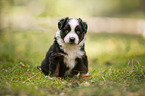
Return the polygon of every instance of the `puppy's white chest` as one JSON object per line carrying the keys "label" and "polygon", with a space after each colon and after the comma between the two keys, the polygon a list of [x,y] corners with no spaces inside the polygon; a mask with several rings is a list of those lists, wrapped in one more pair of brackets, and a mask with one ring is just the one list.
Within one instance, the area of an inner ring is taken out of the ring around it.
{"label": "puppy's white chest", "polygon": [[84,52],[80,50],[80,47],[75,45],[70,45],[72,46],[68,45],[69,46],[65,45],[64,51],[68,54],[64,56],[64,63],[65,63],[68,68],[69,66],[69,71],[70,71],[75,67],[76,63],[76,58],[81,58],[84,54]]}

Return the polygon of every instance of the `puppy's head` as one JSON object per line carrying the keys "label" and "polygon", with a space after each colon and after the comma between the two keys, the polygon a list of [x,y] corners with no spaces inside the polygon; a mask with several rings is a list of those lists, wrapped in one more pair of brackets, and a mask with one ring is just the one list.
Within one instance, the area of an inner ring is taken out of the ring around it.
{"label": "puppy's head", "polygon": [[73,44],[79,44],[85,37],[85,35],[87,31],[87,24],[84,22],[79,18],[80,19],[70,18],[66,17],[65,19],[61,19],[58,23],[58,27],[60,31],[60,35],[62,39],[64,42],[64,43]]}

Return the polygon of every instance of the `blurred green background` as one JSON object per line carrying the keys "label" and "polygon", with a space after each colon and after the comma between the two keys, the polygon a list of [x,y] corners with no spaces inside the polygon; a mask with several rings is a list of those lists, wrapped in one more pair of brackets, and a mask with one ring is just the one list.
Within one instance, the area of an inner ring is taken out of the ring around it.
{"label": "blurred green background", "polygon": [[17,13],[23,12],[21,13],[26,12],[27,14],[31,14],[35,16],[33,17],[42,16],[56,17],[61,16],[79,16],[77,17],[84,16],[89,16],[93,17],[100,16],[119,17],[132,17],[143,18],[145,13],[145,6],[144,8],[145,1],[143,0],[20,0],[1,0],[1,13],[14,12],[19,12]]}
{"label": "blurred green background", "polygon": [[[144,96],[145,84],[145,0],[0,0],[0,73],[0,95],[32,95],[37,96],[53,94],[54,95],[83,95],[98,95],[102,96],[106,95],[113,96],[139,95]],[[89,72],[93,77],[83,81],[77,80],[68,79],[60,81],[59,79],[55,78],[51,80],[47,78],[45,78],[43,74],[36,75],[39,71],[35,68],[42,63],[41,62],[50,46],[53,42],[56,31],[58,30],[57,25],[58,21],[62,18],[67,17],[67,16],[73,18],[82,18],[88,25],[88,31],[86,41],[86,51],[88,56],[89,64]]]}

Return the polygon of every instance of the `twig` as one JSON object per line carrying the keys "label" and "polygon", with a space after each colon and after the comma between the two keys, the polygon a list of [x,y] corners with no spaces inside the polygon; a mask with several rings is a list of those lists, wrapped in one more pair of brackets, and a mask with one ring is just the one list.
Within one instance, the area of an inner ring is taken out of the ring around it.
{"label": "twig", "polygon": [[103,80],[106,81],[106,80],[102,75]]}
{"label": "twig", "polygon": [[41,71],[37,73],[33,76],[24,81],[23,83],[27,83],[25,82],[33,78],[37,75],[43,71]]}

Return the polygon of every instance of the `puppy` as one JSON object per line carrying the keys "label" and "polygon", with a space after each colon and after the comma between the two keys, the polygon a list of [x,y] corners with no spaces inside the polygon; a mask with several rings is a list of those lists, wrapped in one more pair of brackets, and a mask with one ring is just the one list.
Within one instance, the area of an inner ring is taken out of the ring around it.
{"label": "puppy", "polygon": [[82,75],[88,74],[88,62],[85,50],[85,42],[84,44],[85,39],[85,35],[87,31],[87,24],[80,19],[80,18],[78,19],[66,17],[67,18],[61,19],[58,23],[58,29],[59,29],[56,33],[55,39],[54,42],[46,54],[45,58],[44,59],[41,64],[41,69],[44,74],[47,75],[62,77],[69,76],[76,76],[79,72],[81,76]]}

